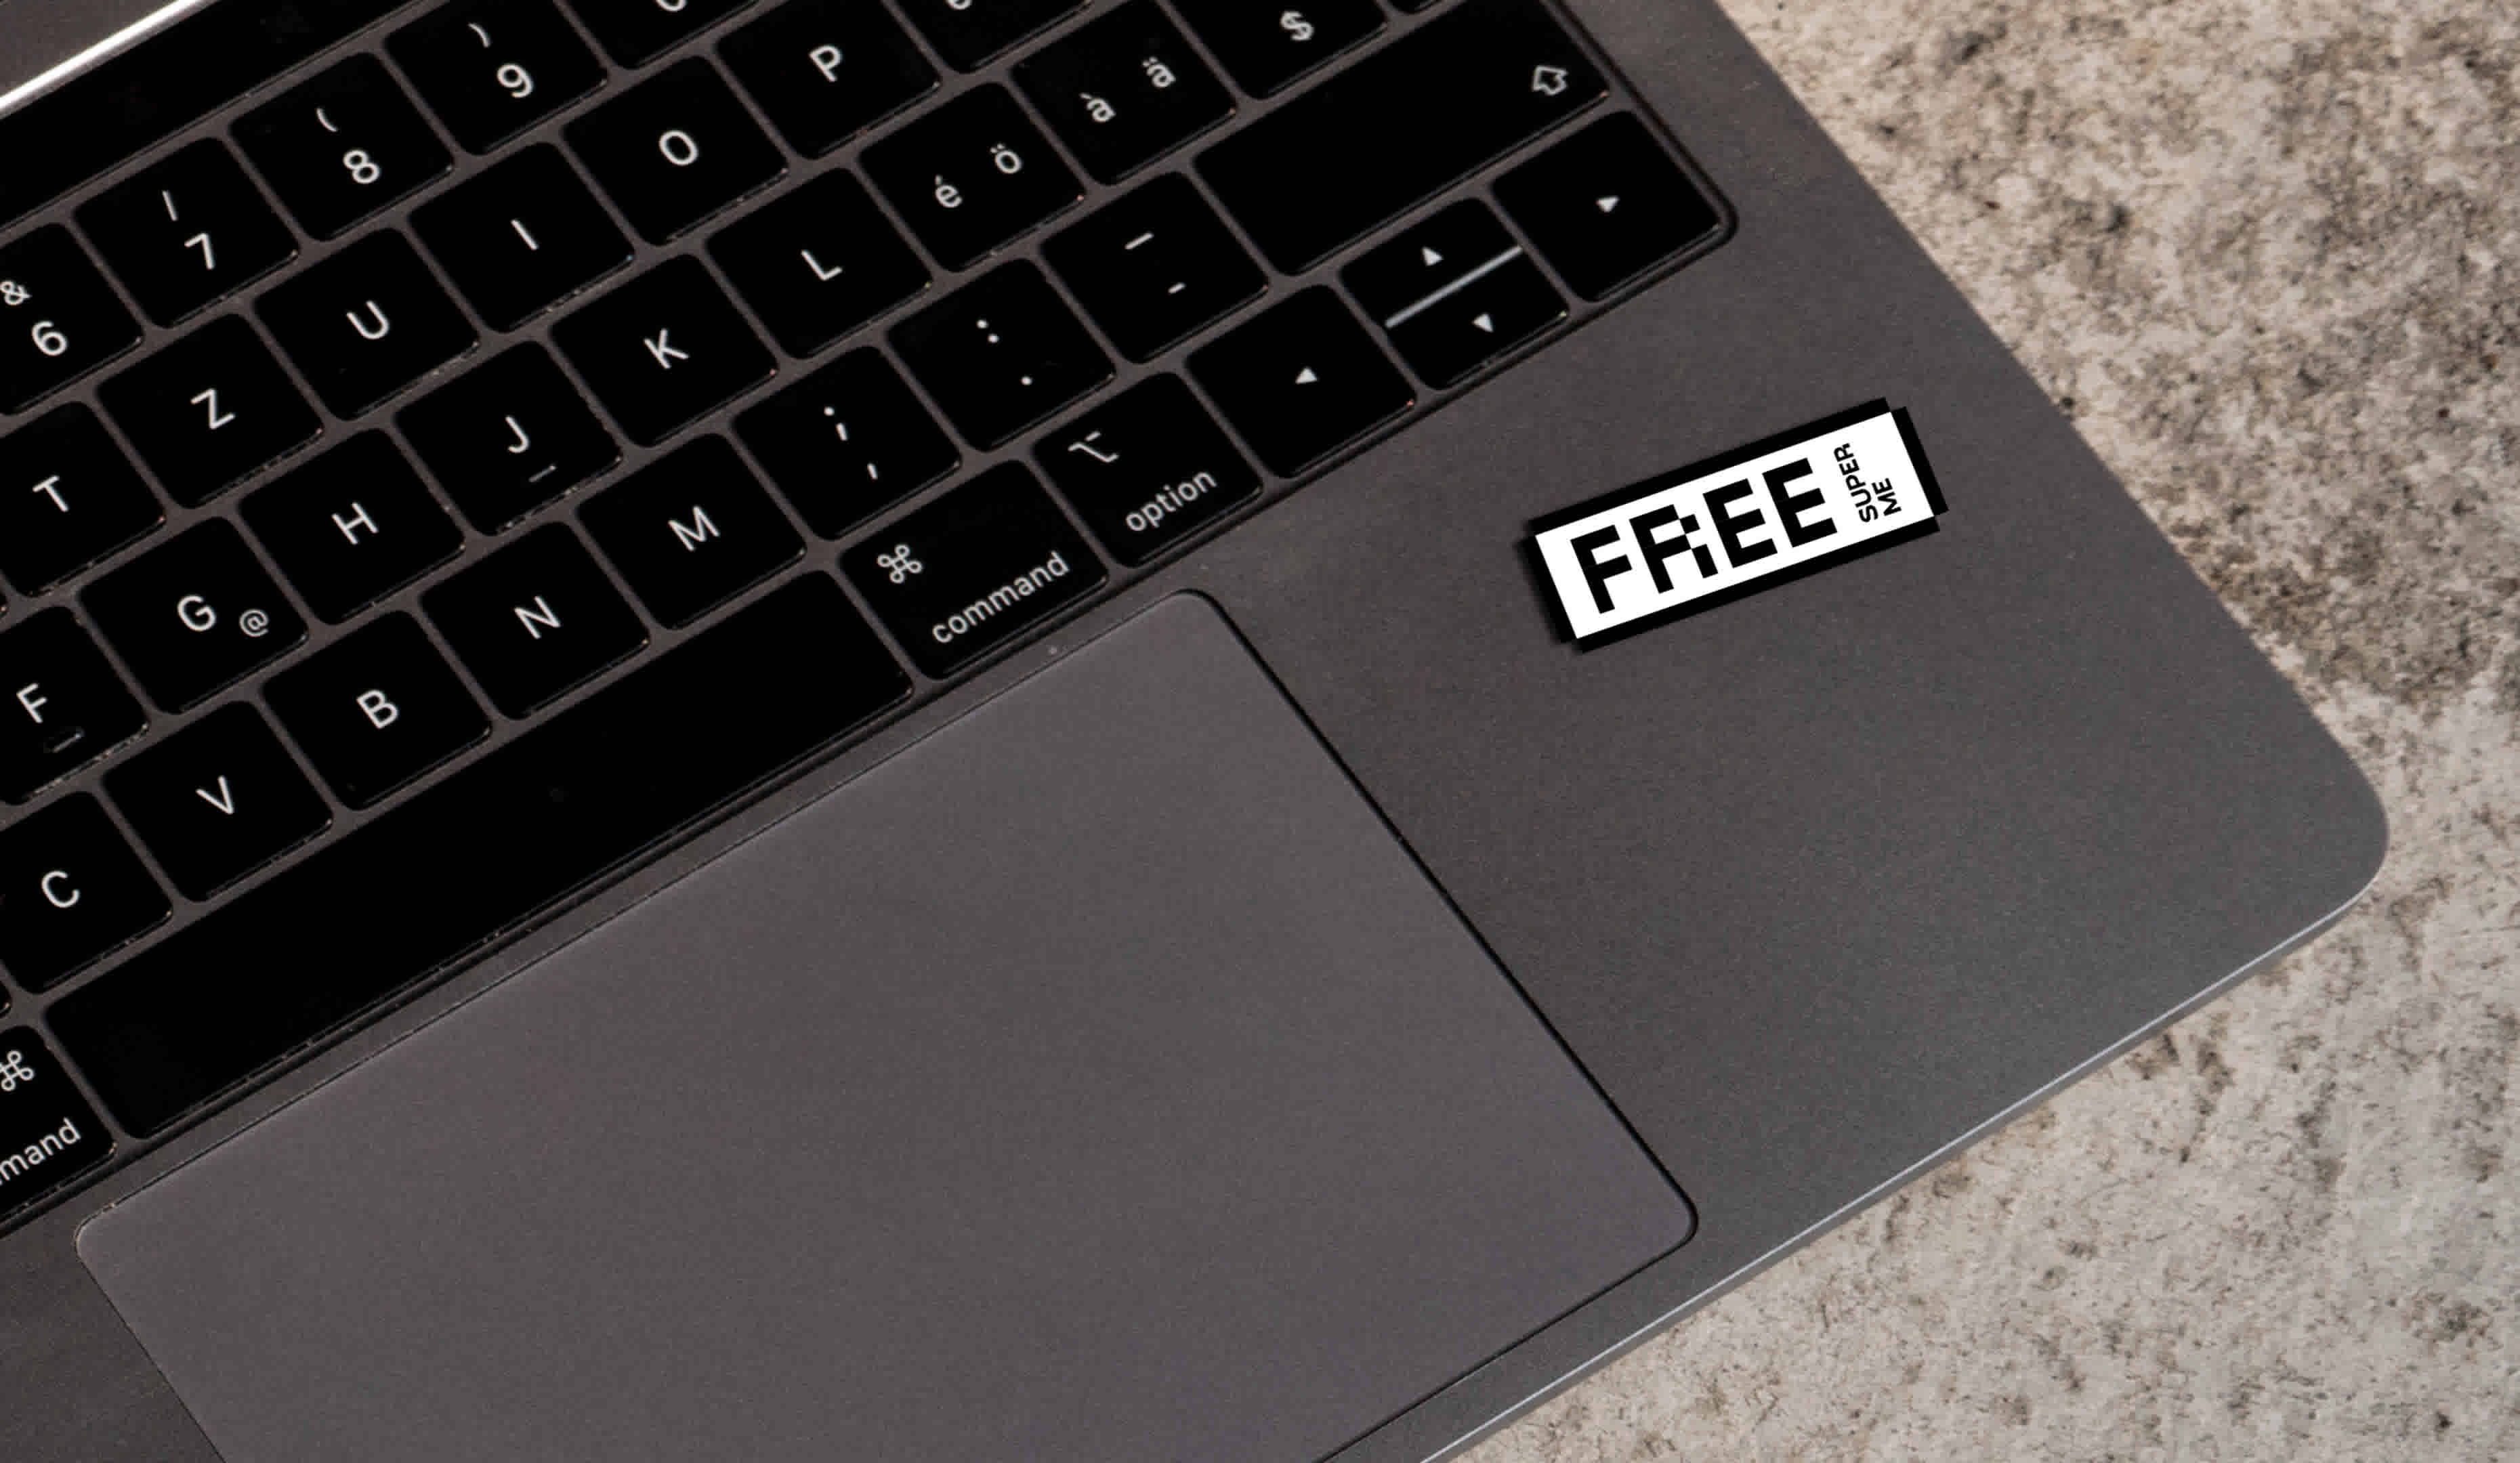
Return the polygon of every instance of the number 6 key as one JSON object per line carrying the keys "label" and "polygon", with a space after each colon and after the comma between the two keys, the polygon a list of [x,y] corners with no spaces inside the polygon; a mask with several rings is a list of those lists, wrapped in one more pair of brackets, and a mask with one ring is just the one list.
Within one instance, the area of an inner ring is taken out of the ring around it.
{"label": "number 6 key", "polygon": [[0,249],[0,410],[17,413],[135,343],[140,329],[65,228],[53,225]]}

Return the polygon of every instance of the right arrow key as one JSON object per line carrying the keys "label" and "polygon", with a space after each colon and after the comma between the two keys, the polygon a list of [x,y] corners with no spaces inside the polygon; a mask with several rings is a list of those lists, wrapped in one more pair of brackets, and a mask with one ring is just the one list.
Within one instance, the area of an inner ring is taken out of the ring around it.
{"label": "right arrow key", "polygon": [[1713,235],[1722,225],[1716,209],[1635,115],[1623,113],[1600,119],[1507,174],[1496,186],[1503,206],[1570,286],[1587,299],[1600,300],[1665,260]]}

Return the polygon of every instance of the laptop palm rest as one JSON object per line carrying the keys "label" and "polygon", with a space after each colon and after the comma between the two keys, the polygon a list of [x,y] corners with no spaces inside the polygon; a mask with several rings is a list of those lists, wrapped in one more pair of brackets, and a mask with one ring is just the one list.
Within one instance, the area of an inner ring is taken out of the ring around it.
{"label": "laptop palm rest", "polygon": [[1676,1195],[1208,602],[1182,596],[1149,611],[90,1221],[79,1246],[97,1279],[228,1460],[519,1458],[1320,1459],[1682,1242],[1691,1219]]}

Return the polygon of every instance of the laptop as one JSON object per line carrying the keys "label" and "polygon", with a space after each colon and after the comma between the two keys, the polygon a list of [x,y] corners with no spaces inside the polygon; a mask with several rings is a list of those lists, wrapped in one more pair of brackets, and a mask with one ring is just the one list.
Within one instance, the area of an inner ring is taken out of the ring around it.
{"label": "laptop", "polygon": [[1708,0],[11,0],[0,18],[0,1227],[7,1452],[35,1459],[1431,1459],[1465,1446],[2319,931],[2370,883],[2387,829],[2351,761]]}

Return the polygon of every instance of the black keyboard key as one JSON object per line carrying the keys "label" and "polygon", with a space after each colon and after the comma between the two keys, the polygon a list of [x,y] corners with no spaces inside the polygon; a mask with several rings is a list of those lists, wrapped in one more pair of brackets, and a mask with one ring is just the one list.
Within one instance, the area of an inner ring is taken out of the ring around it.
{"label": "black keyboard key", "polygon": [[1517,250],[1513,255],[1463,282],[1457,290],[1406,310],[1385,323],[1393,345],[1414,370],[1433,386],[1448,386],[1465,378],[1486,363],[1565,319],[1565,304],[1535,264]]}
{"label": "black keyboard key", "polygon": [[603,84],[604,67],[548,0],[456,0],[393,34],[387,49],[448,130],[471,152],[484,154]]}
{"label": "black keyboard key", "polygon": [[1623,113],[1598,121],[1499,179],[1497,197],[1549,261],[1580,295],[1597,300],[1722,227],[1718,213],[1637,117]]}
{"label": "black keyboard key", "polygon": [[183,149],[78,208],[77,219],[88,238],[150,318],[164,327],[189,317],[295,256],[294,240],[223,144],[207,138]]}
{"label": "black keyboard key", "polygon": [[330,239],[447,171],[452,157],[381,62],[370,56],[352,56],[238,120],[234,134],[249,158],[304,229],[317,238]]}
{"label": "black keyboard key", "polygon": [[655,445],[700,416],[774,374],[777,363],[698,261],[684,256],[670,260],[564,319],[555,330],[555,339],[625,432],[641,445]]}
{"label": "black keyboard key", "polygon": [[1088,171],[1103,182],[1115,182],[1232,114],[1233,100],[1152,0],[1133,0],[1078,28],[1015,66],[1014,79]]}
{"label": "black keyboard key", "polygon": [[648,641],[644,627],[566,526],[551,523],[428,592],[423,604],[445,639],[502,713],[520,718],[641,648]]}
{"label": "black keyboard key", "polygon": [[247,497],[241,507],[247,522],[309,607],[327,622],[339,623],[456,555],[464,536],[384,433],[370,430]]}
{"label": "black keyboard key", "polygon": [[57,608],[37,614],[0,637],[0,799],[22,804],[39,789],[90,762],[140,732],[147,723],[141,708],[117,678],[101,651],[68,609]]}
{"label": "black keyboard key", "polygon": [[679,63],[567,125],[567,141],[635,229],[652,243],[663,243],[778,177],[785,167],[780,153],[706,60],[695,57]]}
{"label": "black keyboard key", "polygon": [[997,446],[1112,378],[1110,364],[1033,264],[1019,261],[1003,265],[894,328],[893,340],[905,363],[966,438],[984,448]]}
{"label": "black keyboard key", "polygon": [[1050,240],[1044,253],[1094,320],[1129,359],[1146,361],[1264,291],[1266,277],[1190,182],[1177,174],[1151,181]]}
{"label": "black keyboard key", "polygon": [[489,723],[456,675],[411,617],[396,613],[382,618],[271,680],[265,695],[281,723],[338,797],[350,808],[367,808],[488,735]]}
{"label": "black keyboard key", "polygon": [[834,539],[912,493],[944,477],[960,465],[956,447],[878,351],[863,348],[843,356],[738,417],[738,434],[815,534]]}
{"label": "black keyboard key", "polygon": [[1261,3],[1257,0],[1179,0],[1185,18],[1243,89],[1255,95],[1270,95],[1340,52],[1377,32],[1382,26],[1381,13],[1372,0],[1284,0],[1281,3]]}
{"label": "black keyboard key", "polygon": [[1405,378],[1383,357],[1333,291],[1320,286],[1293,296],[1191,355],[1191,372],[1271,471],[1290,476],[1412,406],[1413,393]]}
{"label": "black keyboard key", "polygon": [[541,144],[524,150],[418,208],[412,217],[415,231],[471,304],[494,330],[512,330],[632,260],[631,244],[555,147]]}
{"label": "black keyboard key", "polygon": [[1555,290],[1483,203],[1466,200],[1407,230],[1348,267],[1342,277],[1371,316],[1377,319],[1404,359],[1432,385],[1449,385],[1469,376],[1481,365],[1564,319],[1566,310]]}
{"label": "black keyboard key", "polygon": [[159,505],[88,407],[71,403],[56,409],[0,441],[0,570],[22,594],[38,594],[156,528],[164,520]]}
{"label": "black keyboard key", "polygon": [[112,1149],[112,1139],[32,1028],[22,1027],[0,1034],[0,1146],[9,1157],[0,1161],[0,1217],[12,1213],[103,1162]]}
{"label": "black keyboard key", "polygon": [[368,237],[296,275],[262,296],[256,307],[262,321],[336,416],[352,419],[472,348],[479,337],[402,235],[388,232]]}
{"label": "black keyboard key", "polygon": [[592,499],[579,514],[590,534],[653,616],[668,626],[683,626],[799,558],[804,543],[724,438],[708,435],[688,444]]}
{"label": "black keyboard key", "polygon": [[287,653],[305,639],[305,625],[232,524],[214,518],[199,524],[99,580],[81,598],[93,621],[155,702],[169,710],[184,710]]}
{"label": "black keyboard key", "polygon": [[946,267],[963,269],[1080,199],[1077,180],[1003,87],[981,87],[924,114],[865,151],[864,164],[872,180]]}
{"label": "black keyboard key", "polygon": [[105,776],[108,793],[179,891],[202,901],[324,831],[332,814],[256,711],[245,704],[226,705],[139,753]]}
{"label": "black keyboard key", "polygon": [[921,669],[932,677],[942,677],[1013,638],[1058,609],[1091,594],[1105,579],[1102,565],[1026,467],[1016,462],[995,467],[899,520],[842,556],[842,569]]}
{"label": "black keyboard key", "polygon": [[832,171],[759,209],[712,239],[708,251],[785,349],[800,358],[814,353],[925,288],[931,278],[909,245],[881,215],[862,185],[846,173]]}
{"label": "black keyboard key", "polygon": [[250,327],[234,315],[215,320],[105,383],[100,393],[105,406],[162,486],[183,506],[197,506],[318,435],[321,419],[297,391]]}
{"label": "black keyboard key", "polygon": [[1260,480],[1180,378],[1164,375],[1142,382],[1051,434],[1036,449],[1036,460],[1112,555],[1126,565],[1140,565],[1257,493]]}
{"label": "black keyboard key", "polygon": [[541,345],[518,345],[402,411],[398,422],[426,465],[473,526],[486,534],[500,531],[611,466],[620,457],[616,445]]}
{"label": "black keyboard key", "polygon": [[663,840],[903,697],[908,683],[830,579],[814,574],[783,588],[407,800],[53,1004],[47,1019],[112,1112],[131,1132],[156,1133],[195,1106],[417,979],[444,967],[614,867],[653,852]]}
{"label": "black keyboard key", "polygon": [[93,797],[77,793],[46,807],[0,832],[0,961],[25,990],[44,991],[160,923],[172,912],[168,900]]}
{"label": "black keyboard key", "polygon": [[748,0],[570,0],[571,8],[617,63],[624,66],[639,66],[743,6]]}
{"label": "black keyboard key", "polygon": [[1199,157],[1198,170],[1273,264],[1295,273],[1593,103],[1607,91],[1601,76],[1538,0],[1466,0],[1212,146]]}
{"label": "black keyboard key", "polygon": [[[17,218],[68,191],[102,177],[118,165],[397,9],[399,0],[224,0],[187,15],[161,5],[99,13],[90,22],[112,18],[116,24],[182,16],[155,33],[90,65],[64,67],[77,72],[12,111],[0,122],[0,154],[11,163],[0,175],[0,218]],[[19,62],[23,66],[56,43],[46,41]],[[73,28],[56,32],[64,42],[83,32]],[[67,13],[48,7],[39,15],[70,19]]]}
{"label": "black keyboard key", "polygon": [[719,50],[746,91],[792,147],[808,156],[817,156],[936,88],[935,71],[882,6],[860,0],[792,0],[730,35]]}
{"label": "black keyboard key", "polygon": [[905,12],[946,61],[960,70],[971,70],[1018,41],[1042,29],[1083,4],[1085,0],[904,0]]}
{"label": "black keyboard key", "polygon": [[1453,286],[1470,272],[1517,250],[1514,242],[1491,210],[1473,199],[1451,204],[1359,257],[1341,271],[1341,279],[1369,318],[1380,322]]}
{"label": "black keyboard key", "polygon": [[0,248],[0,411],[19,412],[138,342],[141,330],[66,228],[55,224]]}

